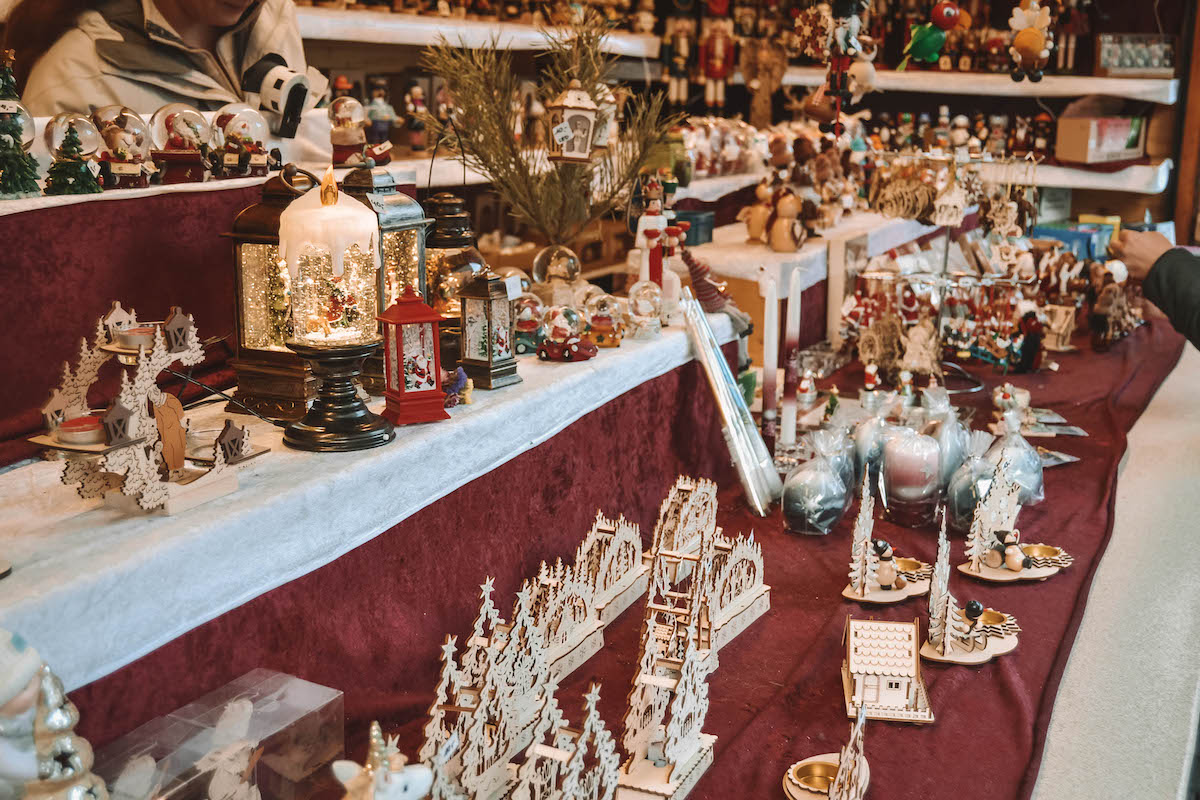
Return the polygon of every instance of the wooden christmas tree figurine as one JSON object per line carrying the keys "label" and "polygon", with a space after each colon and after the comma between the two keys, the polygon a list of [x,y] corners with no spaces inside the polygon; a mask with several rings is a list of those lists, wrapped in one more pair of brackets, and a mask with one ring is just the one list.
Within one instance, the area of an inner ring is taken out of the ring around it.
{"label": "wooden christmas tree figurine", "polygon": [[946,522],[944,512],[930,594],[928,636],[920,651],[921,656],[932,661],[976,665],[985,663],[995,657],[1012,651],[1017,645],[1020,628],[1011,615],[985,607],[977,601],[971,601],[961,610],[949,588],[949,545],[946,533]]}
{"label": "wooden christmas tree figurine", "polygon": [[20,104],[12,69],[14,50],[5,50],[0,56],[0,199],[11,199],[38,196],[40,192],[36,159],[26,151],[24,120],[32,121]]}
{"label": "wooden christmas tree figurine", "polygon": [[957,568],[969,576],[995,582],[1032,581],[1044,580],[1073,563],[1073,557],[1059,547],[1041,543],[1022,544],[1015,523],[1020,510],[1019,502],[1020,486],[1008,476],[1010,465],[1008,461],[1003,461],[997,466],[994,480],[987,493],[978,501],[967,539],[966,554],[968,561]]}
{"label": "wooden christmas tree figurine", "polygon": [[855,523],[849,572],[849,583],[842,593],[844,597],[861,602],[885,604],[899,602],[909,597],[921,595],[929,591],[932,569],[929,564],[910,558],[894,557],[890,544],[883,540],[872,540],[874,499],[869,488],[869,475],[864,475],[861,487],[860,507]]}
{"label": "wooden christmas tree figurine", "polygon": [[854,722],[851,726],[849,742],[837,753],[830,753],[811,757],[795,763],[786,772],[782,782],[785,795],[791,800],[807,800],[826,797],[830,800],[862,800],[868,787],[870,776],[869,766],[863,752],[865,722],[867,718],[865,706],[859,706]]}
{"label": "wooden christmas tree figurine", "polygon": [[92,171],[90,162],[82,156],[82,150],[80,138],[73,122],[68,122],[62,142],[54,155],[54,162],[49,169],[46,181],[45,191],[46,195],[71,195],[93,193],[100,193],[102,190],[96,175]]}

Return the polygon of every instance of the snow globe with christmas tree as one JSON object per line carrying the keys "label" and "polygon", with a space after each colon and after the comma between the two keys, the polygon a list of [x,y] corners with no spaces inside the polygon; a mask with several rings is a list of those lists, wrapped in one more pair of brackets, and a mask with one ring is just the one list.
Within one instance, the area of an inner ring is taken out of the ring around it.
{"label": "snow globe with christmas tree", "polygon": [[36,160],[29,152],[35,138],[35,123],[28,111],[20,102],[12,70],[13,50],[6,50],[0,56],[0,199],[14,199],[39,196],[41,191],[38,181],[38,166]]}
{"label": "snow globe with christmas tree", "polygon": [[96,157],[103,141],[96,127],[86,115],[64,112],[55,116],[47,123],[43,136],[48,150],[53,154],[54,160],[48,171],[45,184],[45,194],[50,195],[75,195],[101,192],[100,174],[101,166]]}

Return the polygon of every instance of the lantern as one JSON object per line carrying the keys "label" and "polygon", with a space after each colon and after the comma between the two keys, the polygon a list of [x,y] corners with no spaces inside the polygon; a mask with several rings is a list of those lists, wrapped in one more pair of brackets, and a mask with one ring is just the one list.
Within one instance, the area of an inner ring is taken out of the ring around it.
{"label": "lantern", "polygon": [[[421,298],[426,297],[425,242],[427,225],[430,221],[417,201],[398,190],[400,183],[391,167],[361,167],[352,171],[343,179],[342,187],[345,192],[361,202],[374,213],[377,219],[380,262],[378,277],[378,293],[381,307],[387,308],[403,296],[406,286],[412,286]],[[376,354],[366,360],[361,381],[366,390],[375,396],[384,392],[384,367],[382,357]]]}
{"label": "lantern", "polygon": [[433,220],[432,229],[427,237],[425,262],[426,284],[425,301],[442,315],[441,335],[443,363],[452,370],[457,362],[461,336],[459,291],[464,283],[485,269],[483,257],[475,247],[475,235],[463,200],[450,192],[440,192],[427,199],[426,207]]}
{"label": "lantern", "polygon": [[313,373],[320,379],[315,402],[306,414],[284,430],[284,444],[298,449],[321,451],[359,450],[388,443],[395,437],[393,424],[369,411],[358,395],[355,380],[360,373],[363,360],[378,350],[378,276],[379,260],[378,223],[375,214],[358,201],[338,191],[331,166],[319,186],[296,199],[281,213],[279,223],[279,255],[286,263],[292,290],[292,334],[286,346],[309,362]]}
{"label": "lantern", "polygon": [[[294,420],[303,415],[316,395],[316,380],[306,363],[285,345],[292,334],[289,273],[279,253],[280,216],[292,201],[313,185],[313,181],[289,167],[282,175],[273,176],[263,184],[261,202],[248,207],[237,215],[229,235],[235,242],[236,357],[231,361],[237,380],[236,400],[260,414],[274,420]],[[241,412],[241,408],[231,403],[226,411]]]}
{"label": "lantern", "polygon": [[488,269],[465,283],[459,291],[462,308],[460,365],[478,388],[493,389],[522,381],[516,370],[514,320],[505,279]]}
{"label": "lantern", "polygon": [[546,121],[548,128],[547,144],[550,160],[559,162],[586,163],[590,161],[598,113],[598,108],[588,93],[583,90],[578,79],[572,79],[567,89],[552,102],[547,105]]}
{"label": "lantern", "polygon": [[439,314],[421,300],[410,283],[405,287],[403,295],[380,316],[384,346],[385,406],[382,416],[396,425],[436,421],[450,418],[444,407],[445,396],[441,388],[440,377]]}

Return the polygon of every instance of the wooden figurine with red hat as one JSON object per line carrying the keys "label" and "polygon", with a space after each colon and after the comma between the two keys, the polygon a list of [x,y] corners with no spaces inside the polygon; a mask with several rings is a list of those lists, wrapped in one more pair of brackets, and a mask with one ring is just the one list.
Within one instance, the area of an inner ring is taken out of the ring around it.
{"label": "wooden figurine with red hat", "polygon": [[437,421],[449,418],[444,406],[445,397],[440,384],[441,367],[439,329],[441,315],[422,301],[410,284],[405,287],[404,294],[377,318],[382,324],[384,347],[385,406],[382,416],[397,425]]}

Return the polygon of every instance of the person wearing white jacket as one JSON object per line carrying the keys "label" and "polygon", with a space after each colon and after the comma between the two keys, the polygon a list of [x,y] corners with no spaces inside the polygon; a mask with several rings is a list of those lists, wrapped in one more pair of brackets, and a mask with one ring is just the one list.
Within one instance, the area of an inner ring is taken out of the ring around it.
{"label": "person wearing white jacket", "polygon": [[[18,64],[29,71],[21,100],[34,116],[48,116],[65,111],[85,112],[107,104],[123,104],[147,116],[169,102],[183,102],[202,110],[214,110],[229,102],[249,102],[257,107],[263,67],[279,66],[309,78],[310,92],[303,105],[310,108],[326,92],[327,80],[307,67],[292,0],[21,0],[9,17],[5,42],[18,50]],[[62,32],[42,53],[29,52],[29,42],[55,23]]]}

